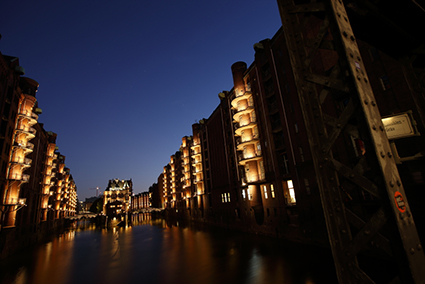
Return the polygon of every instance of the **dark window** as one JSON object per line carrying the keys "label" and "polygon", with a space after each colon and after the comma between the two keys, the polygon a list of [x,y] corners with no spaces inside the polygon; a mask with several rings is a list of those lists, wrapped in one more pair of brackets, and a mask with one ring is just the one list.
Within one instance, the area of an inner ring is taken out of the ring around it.
{"label": "dark window", "polygon": [[392,88],[391,87],[391,86],[387,75],[384,75],[380,77],[380,81],[384,91],[385,90]]}
{"label": "dark window", "polygon": [[374,47],[371,47],[369,50],[369,51],[372,61],[376,61],[376,60],[380,59],[379,50]]}
{"label": "dark window", "polygon": [[267,63],[263,65],[261,69],[262,75],[264,78],[270,76],[270,67],[268,63]]}

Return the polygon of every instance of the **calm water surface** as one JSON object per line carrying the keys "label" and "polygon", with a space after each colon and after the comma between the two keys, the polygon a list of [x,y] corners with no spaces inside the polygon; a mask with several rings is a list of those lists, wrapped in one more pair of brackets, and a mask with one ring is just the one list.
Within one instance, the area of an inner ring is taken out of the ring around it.
{"label": "calm water surface", "polygon": [[287,283],[337,283],[330,251],[266,237],[220,229],[201,229],[191,226],[171,225],[162,220],[152,220],[145,224],[126,228],[96,229],[94,227],[68,232],[48,242],[16,255],[1,263],[0,270],[0,284],[47,283],[62,284],[69,283],[106,283],[166,283]]}

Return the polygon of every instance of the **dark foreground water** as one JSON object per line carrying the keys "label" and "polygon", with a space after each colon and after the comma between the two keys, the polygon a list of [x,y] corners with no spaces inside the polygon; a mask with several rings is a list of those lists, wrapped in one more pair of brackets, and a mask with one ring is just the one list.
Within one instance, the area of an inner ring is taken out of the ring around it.
{"label": "dark foreground water", "polygon": [[198,283],[202,284],[215,283],[283,283],[287,284],[296,283],[337,283],[331,255],[328,250],[291,243],[272,238],[219,229],[201,229],[190,226],[178,226],[167,224],[162,219],[145,224],[126,228],[96,229],[92,227],[87,229],[68,232],[48,242],[16,255],[0,263],[0,284],[12,283],[21,284],[26,283],[55,284],[76,283],[80,284],[89,283],[118,283],[122,284],[129,283]]}

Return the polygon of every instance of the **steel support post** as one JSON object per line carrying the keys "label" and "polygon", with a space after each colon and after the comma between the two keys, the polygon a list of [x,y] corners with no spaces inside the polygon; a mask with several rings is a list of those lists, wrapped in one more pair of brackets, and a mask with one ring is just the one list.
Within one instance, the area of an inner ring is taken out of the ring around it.
{"label": "steel support post", "polygon": [[[397,167],[381,119],[363,62],[342,0],[330,0],[308,3],[304,1],[278,0],[281,19],[305,125],[308,136],[330,243],[334,259],[338,279],[340,283],[375,283],[374,277],[364,271],[373,271],[373,262],[365,269],[361,266],[359,259],[361,253],[379,250],[399,267],[398,275],[392,276],[390,281],[425,283],[425,258]],[[356,156],[355,161],[340,158],[337,148],[353,137],[358,139],[364,146],[364,151]],[[356,197],[360,191],[370,195],[378,206],[366,214],[361,211],[363,199]],[[344,201],[348,197],[354,199],[351,203]],[[334,105],[340,106],[335,110]]]}

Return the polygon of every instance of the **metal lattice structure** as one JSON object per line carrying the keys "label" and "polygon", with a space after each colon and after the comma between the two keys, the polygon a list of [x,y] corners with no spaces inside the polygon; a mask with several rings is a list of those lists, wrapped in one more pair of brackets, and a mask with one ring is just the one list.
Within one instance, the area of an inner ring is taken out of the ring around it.
{"label": "metal lattice structure", "polygon": [[[278,0],[284,33],[308,136],[319,188],[328,233],[339,283],[374,283],[374,279],[368,273],[374,270],[373,263],[369,263],[365,269],[360,263],[361,254],[368,252],[381,255],[395,263],[399,274],[391,277],[390,281],[425,283],[425,258],[410,209],[392,152],[358,47],[343,2],[339,0],[306,3],[305,1]],[[339,140],[349,135],[359,137],[364,144],[365,152],[355,163],[346,164],[334,157],[333,150]],[[368,192],[380,205],[369,214],[360,215],[343,200],[351,188]],[[337,58],[328,72],[320,72],[314,65],[316,57],[322,57],[330,52]],[[344,101],[341,113],[325,113],[329,109],[325,104],[330,101]]]}

